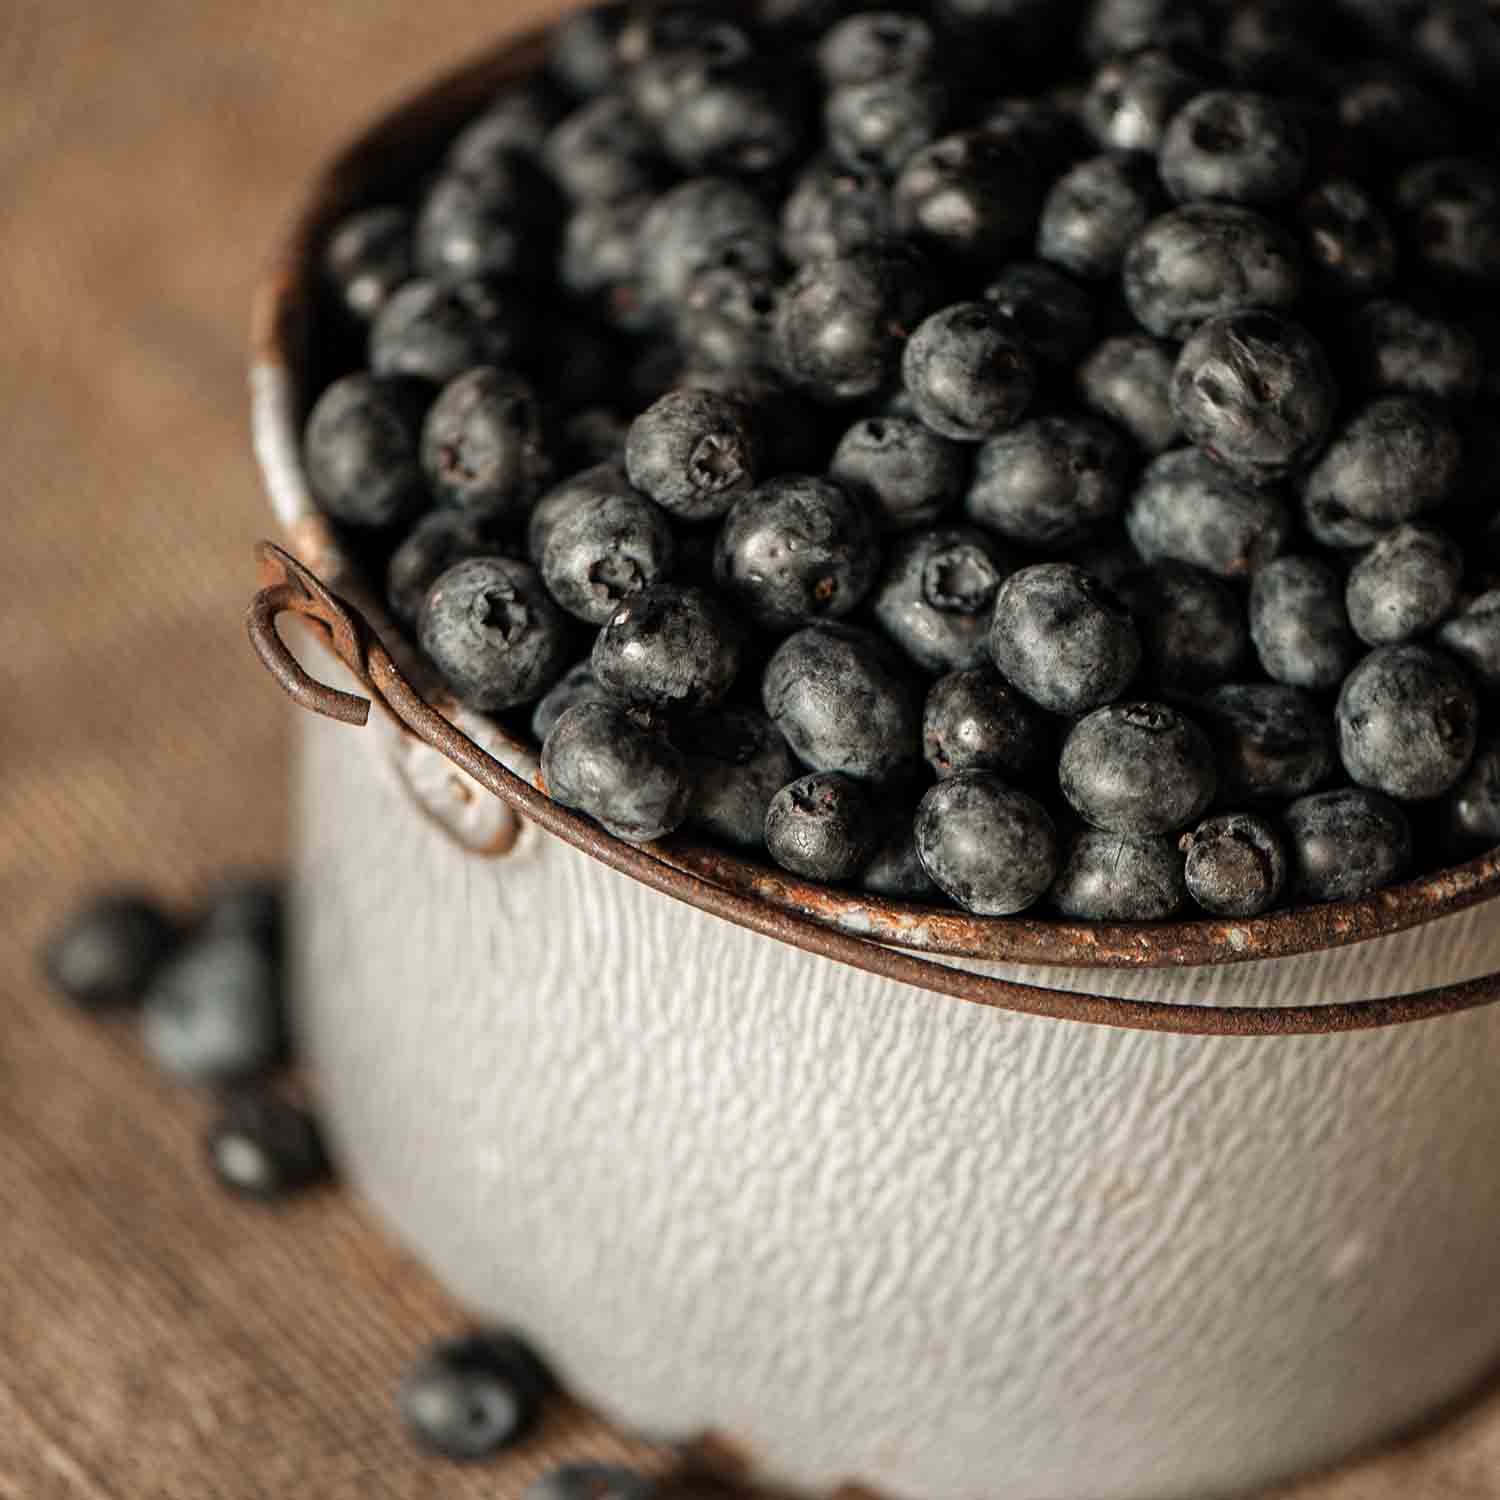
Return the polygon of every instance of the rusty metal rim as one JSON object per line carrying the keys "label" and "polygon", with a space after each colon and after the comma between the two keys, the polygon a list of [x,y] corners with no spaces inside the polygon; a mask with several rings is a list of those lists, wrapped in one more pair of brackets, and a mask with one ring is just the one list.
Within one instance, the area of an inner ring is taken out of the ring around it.
{"label": "rusty metal rim", "polygon": [[[1282,911],[1238,922],[1084,923],[1028,918],[994,919],[818,886],[679,835],[646,853],[589,826],[591,854],[613,845],[612,865],[645,880],[648,866],[667,867],[698,880],[698,891],[722,890],[861,941],[884,943],[950,956],[1056,966],[1131,968],[1219,965],[1312,952],[1381,937],[1464,909],[1500,894],[1500,851],[1359,900]],[[357,201],[370,199],[373,186],[405,176],[429,160],[437,143],[480,107],[496,86],[537,66],[545,33],[534,31],[509,41],[418,92],[360,136],[322,172],[256,299],[252,331],[253,377],[272,376],[279,397],[266,418],[278,453],[293,470],[299,493],[279,508],[297,549],[334,585],[357,596],[366,613],[393,641],[399,638],[377,599],[353,568],[331,528],[306,499],[298,452],[300,385],[315,289],[316,251],[330,223]],[[265,452],[260,455],[269,489],[278,488]],[[532,747],[512,739],[509,748],[525,757]]]}
{"label": "rusty metal rim", "polygon": [[336,655],[386,709],[411,731],[543,829],[608,866],[686,904],[744,928],[889,980],[1018,1014],[1093,1023],[1118,1028],[1200,1035],[1273,1036],[1328,1034],[1371,1029],[1460,1012],[1500,1000],[1500,973],[1396,997],[1346,1003],[1259,1008],[1129,1000],[1011,981],[955,967],[845,933],[710,882],[666,858],[659,849],[626,844],[557,803],[485,752],[416,693],[362,616],[283,550],[266,541],[259,545],[263,586],[246,612],[247,633],[264,664],[299,705],[344,723],[365,724],[370,701],[314,681],[291,655],[275,630],[278,615],[292,611],[321,624]]}

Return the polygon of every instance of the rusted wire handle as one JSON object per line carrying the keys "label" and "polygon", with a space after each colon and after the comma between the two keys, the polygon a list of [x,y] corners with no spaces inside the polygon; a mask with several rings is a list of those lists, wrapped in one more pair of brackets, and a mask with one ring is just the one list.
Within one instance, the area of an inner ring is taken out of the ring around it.
{"label": "rusted wire handle", "polygon": [[366,724],[370,701],[315,681],[291,655],[275,629],[278,615],[293,611],[324,626],[337,657],[406,728],[541,828],[608,866],[674,898],[744,928],[884,978],[1009,1012],[1131,1029],[1198,1035],[1273,1036],[1328,1034],[1383,1027],[1460,1012],[1500,1000],[1500,973],[1384,999],[1309,1006],[1227,1007],[1122,999],[1009,981],[938,962],[825,927],[716,885],[677,865],[659,848],[627,844],[557,803],[485,752],[415,692],[363,616],[281,548],[263,541],[256,548],[263,586],[245,614],[248,634],[261,660],[297,705],[344,723]]}

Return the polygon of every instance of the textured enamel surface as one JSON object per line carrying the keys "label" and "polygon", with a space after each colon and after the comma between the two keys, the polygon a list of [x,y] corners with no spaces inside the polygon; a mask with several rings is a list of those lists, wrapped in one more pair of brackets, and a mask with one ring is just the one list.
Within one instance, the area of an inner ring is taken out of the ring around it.
{"label": "textured enamel surface", "polygon": [[[305,717],[299,775],[300,1029],[343,1164],[392,1228],[473,1308],[530,1330],[574,1391],[630,1428],[671,1438],[718,1430],[773,1477],[815,1490],[852,1477],[909,1500],[1169,1500],[1224,1491],[1319,1463],[1394,1431],[1470,1385],[1500,1351],[1499,1009],[1378,1033],[1290,1040],[1202,1039],[1113,1032],[1008,1016],[884,982],[750,935],[649,892],[528,827],[505,858],[473,858],[415,810],[375,735]],[[1365,997],[1482,972],[1500,964],[1500,922],[1483,908],[1373,945],[1268,964],[1170,974],[1049,973],[1054,982],[1122,994],[1260,1003]]]}

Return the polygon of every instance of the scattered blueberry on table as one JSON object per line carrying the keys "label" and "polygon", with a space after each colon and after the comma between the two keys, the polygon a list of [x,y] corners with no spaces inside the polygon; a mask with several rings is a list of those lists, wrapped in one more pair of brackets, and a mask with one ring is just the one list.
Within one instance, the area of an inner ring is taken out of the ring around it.
{"label": "scattered blueberry on table", "polygon": [[489,1459],[523,1439],[536,1422],[543,1400],[552,1388],[551,1376],[537,1356],[518,1335],[496,1330],[440,1340],[418,1357],[402,1378],[397,1395],[397,1407],[408,1432],[421,1447],[449,1459],[466,1462]]}
{"label": "scattered blueberry on table", "polygon": [[[457,700],[539,745],[544,789],[621,837],[643,842],[685,829],[805,878],[993,914],[1044,904],[1076,920],[1151,920],[1190,910],[1246,918],[1290,902],[1353,897],[1497,842],[1494,708],[1500,665],[1500,154],[1493,115],[1500,61],[1475,30],[1423,20],[1432,7],[1122,0],[956,0],[862,8],[853,0],[666,0],[581,9],[554,27],[540,72],[503,86],[417,179],[352,208],[323,241],[324,321],[338,350],[311,398],[303,456],[314,493]],[[158,1047],[182,1069],[211,1073],[232,1039],[253,1052],[250,1017],[217,1041],[163,1000]]]}

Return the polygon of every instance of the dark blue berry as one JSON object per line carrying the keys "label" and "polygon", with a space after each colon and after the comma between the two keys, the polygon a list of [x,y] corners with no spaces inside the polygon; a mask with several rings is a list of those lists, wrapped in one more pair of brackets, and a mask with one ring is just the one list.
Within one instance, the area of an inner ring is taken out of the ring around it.
{"label": "dark blue berry", "polygon": [[780,789],[771,800],[765,818],[765,844],[776,864],[810,880],[843,881],[855,875],[873,855],[880,835],[880,818],[864,784],[838,772],[815,772],[803,776]]}
{"label": "dark blue berry", "polygon": [[1030,158],[1037,173],[1039,189],[1045,189],[1047,182],[1076,163],[1094,148],[1082,129],[1077,107],[1078,99],[1065,87],[1052,96],[1027,94],[1004,96],[992,103],[984,115],[982,125],[986,131],[1013,142]]}
{"label": "dark blue berry", "polygon": [[1297,0],[1233,0],[1218,39],[1218,52],[1227,70],[1239,81],[1275,91],[1311,84],[1316,74],[1315,60],[1325,49],[1326,16],[1322,7],[1309,8]]}
{"label": "dark blue berry", "polygon": [[521,1500],[657,1500],[659,1487],[644,1475],[627,1468],[597,1464],[568,1464],[552,1470],[531,1484],[524,1492]]}
{"label": "dark blue berry", "polygon": [[698,370],[757,373],[770,369],[773,320],[776,304],[777,282],[769,275],[728,268],[714,268],[702,273],[691,282],[676,321],[677,340],[689,365]]}
{"label": "dark blue berry", "polygon": [[547,67],[550,74],[568,91],[579,97],[589,97],[605,91],[615,82],[621,66],[617,48],[619,34],[629,14],[629,7],[618,0],[607,0],[571,12],[554,23],[548,35],[547,48]]}
{"label": "dark blue berry", "polygon": [[1344,603],[1344,582],[1323,559],[1305,555],[1286,555],[1273,560],[1254,575],[1250,592],[1249,613],[1251,634],[1262,669],[1277,682],[1319,691],[1336,690],[1360,653]]}
{"label": "dark blue berry", "polygon": [[286,879],[275,873],[251,870],[231,872],[212,881],[199,897],[198,930],[203,933],[222,934],[248,934],[262,943],[271,954],[279,956],[283,953],[287,915]]}
{"label": "dark blue berry", "polygon": [[1439,403],[1413,395],[1382,396],[1353,412],[1335,432],[1322,456],[1302,484],[1303,517],[1310,534],[1323,545],[1334,548],[1353,548],[1371,545],[1386,530],[1442,505],[1456,493],[1461,479],[1462,441],[1450,415]]}
{"label": "dark blue berry", "polygon": [[1207,819],[1181,840],[1186,852],[1185,878],[1187,890],[1199,907],[1214,915],[1243,918],[1257,916],[1275,905],[1285,887],[1288,874],[1288,856],[1285,836],[1269,818],[1253,813],[1230,813]]}
{"label": "dark blue berry", "polygon": [[1030,158],[1018,144],[997,132],[980,129],[949,134],[912,154],[902,167],[892,189],[892,205],[896,230],[933,251],[983,265],[1031,239],[1039,207],[1039,187]]}
{"label": "dark blue berry", "polygon": [[314,1119],[306,1112],[268,1089],[235,1093],[227,1099],[205,1135],[205,1151],[218,1184],[235,1195],[264,1202],[281,1200],[313,1186],[329,1177],[329,1163]]}
{"label": "dark blue berry", "polygon": [[425,493],[419,459],[419,434],[422,412],[420,392],[405,381],[378,379],[361,372],[336,379],[322,391],[307,420],[303,452],[308,480],[321,508],[335,519],[354,526],[383,527],[402,521],[424,503]]}
{"label": "dark blue berry", "polygon": [[1463,859],[1500,845],[1500,740],[1492,733],[1479,746],[1468,768],[1444,798],[1442,810],[1442,844],[1452,856]]}
{"label": "dark blue berry", "polygon": [[660,196],[642,220],[640,234],[642,291],[648,307],[659,316],[668,316],[681,306],[692,281],[703,271],[722,266],[766,275],[775,269],[778,237],[776,221],[765,203],[747,188],[726,178],[700,177],[684,181]]}
{"label": "dark blue berry", "polygon": [[688,522],[723,517],[738,496],[755,484],[759,459],[753,414],[745,402],[697,388],[670,391],[633,420],[627,439],[625,461],[629,482],[669,512]]}
{"label": "dark blue berry", "polygon": [[557,209],[544,176],[523,158],[513,156],[499,159],[481,173],[448,173],[435,180],[423,199],[415,225],[413,243],[416,263],[420,274],[446,283],[480,277],[503,277],[536,273],[544,270],[551,247],[550,227]]}
{"label": "dark blue berry", "polygon": [[1197,94],[1173,117],[1162,141],[1159,162],[1161,177],[1171,196],[1179,202],[1215,200],[1258,206],[1280,202],[1298,192],[1307,170],[1309,151],[1306,135],[1294,112],[1281,101],[1265,94],[1249,91],[1215,90]]}
{"label": "dark blue berry", "polygon": [[1209,44],[1213,8],[1191,0],[1091,0],[1083,25],[1081,36],[1084,53],[1094,60],[1128,55],[1149,47],[1178,46],[1199,50]]}
{"label": "dark blue berry", "polygon": [[1371,58],[1357,62],[1344,73],[1334,103],[1344,150],[1351,166],[1362,175],[1388,172],[1390,165],[1442,154],[1457,144],[1457,126],[1451,111],[1434,95],[1391,61]]}
{"label": "dark blue berry", "polygon": [[323,272],[342,310],[360,322],[368,323],[394,291],[414,275],[411,215],[403,206],[383,205],[359,211],[342,220],[331,234],[323,252]]}
{"label": "dark blue berry", "polygon": [[74,912],[48,937],[41,955],[42,968],[50,984],[72,1004],[87,1012],[104,1012],[138,1004],[154,974],[174,951],[178,937],[177,926],[156,903],[143,894],[128,890],[100,894]]}
{"label": "dark blue berry", "polygon": [[802,763],[816,770],[838,770],[862,780],[885,781],[908,775],[921,759],[921,703],[909,673],[889,646],[871,633],[841,625],[816,625],[795,632],[783,641],[766,666],[762,686],[764,707]]}
{"label": "dark blue berry", "polygon": [[1231,204],[1197,203],[1174,209],[1149,222],[1129,246],[1122,267],[1123,292],[1133,316],[1145,330],[1160,337],[1184,339],[1205,319],[1246,308],[1282,309],[1296,302],[1302,291],[1301,257],[1295,241],[1287,231],[1255,211]]}
{"label": "dark blue berry", "polygon": [[891,233],[893,213],[889,184],[877,174],[852,170],[825,158],[818,158],[800,174],[783,204],[781,222],[781,246],[787,258],[798,265],[845,256],[883,240]]}
{"label": "dark blue berry", "polygon": [[1215,576],[1185,563],[1164,561],[1126,575],[1114,588],[1131,609],[1143,644],[1145,676],[1167,695],[1192,694],[1233,679],[1242,665],[1250,647],[1243,605],[1234,591]]}
{"label": "dark blue berry", "polygon": [[1234,683],[1216,688],[1195,703],[1194,711],[1211,735],[1216,755],[1221,803],[1230,806],[1281,803],[1314,790],[1332,778],[1338,762],[1333,714],[1303,689],[1277,683]]}
{"label": "dark blue berry", "polygon": [[621,93],[607,92],[591,99],[563,120],[550,132],[543,149],[543,160],[560,187],[576,202],[590,203],[607,202],[653,191],[663,180],[666,171],[655,134],[637,114],[630,100]]}
{"label": "dark blue berry", "polygon": [[1412,166],[1397,182],[1395,194],[1400,220],[1413,254],[1431,275],[1461,287],[1492,288],[1500,281],[1500,172],[1488,161],[1476,158],[1446,157]]}
{"label": "dark blue berry", "polygon": [[1404,524],[1384,534],[1355,564],[1348,576],[1345,596],[1349,619],[1359,638],[1371,646],[1398,644],[1428,632],[1448,614],[1458,599],[1463,573],[1463,554],[1456,541],[1435,527]]}
{"label": "dark blue berry", "polygon": [[1162,147],[1170,121],[1186,103],[1204,88],[1204,77],[1171,51],[1150,47],[1127,57],[1116,57],[1104,63],[1095,74],[1082,105],[1082,119],[1101,148],[1125,152],[1157,153]]}
{"label": "dark blue berry", "polygon": [[591,816],[617,837],[638,843],[658,839],[674,831],[686,818],[693,792],[685,758],[663,737],[640,727],[624,710],[612,704],[581,701],[566,710],[554,724],[542,747],[541,780],[553,800]]}
{"label": "dark blue berry", "polygon": [[1454,402],[1467,401],[1479,392],[1484,376],[1484,355],[1477,337],[1462,323],[1390,298],[1370,301],[1357,311],[1352,324],[1353,365],[1365,389],[1426,395]]}
{"label": "dark blue berry", "polygon": [[662,711],[703,710],[717,705],[731,689],[740,666],[741,632],[717,600],[702,589],[657,583],[623,601],[600,629],[592,649],[591,662],[595,681],[620,703]]}
{"label": "dark blue berry", "polygon": [[819,70],[830,87],[868,83],[884,78],[921,76],[929,72],[936,58],[937,42],[932,28],[921,16],[896,10],[871,10],[851,15],[830,28],[816,47]]}
{"label": "dark blue berry", "polygon": [[1041,211],[1036,244],[1038,256],[1092,282],[1115,276],[1129,246],[1157,210],[1159,193],[1149,159],[1123,154],[1105,154],[1081,162],[1052,182]]}
{"label": "dark blue berry", "polygon": [[1324,349],[1302,325],[1278,314],[1261,310],[1244,310],[1205,320],[1182,346],[1172,383],[1172,405],[1186,436],[1213,458],[1252,483],[1265,485],[1304,467],[1326,443],[1338,406],[1338,391]]}
{"label": "dark blue berry", "polygon": [[1500,591],[1491,591],[1477,597],[1439,628],[1436,639],[1447,652],[1461,662],[1486,694],[1500,693]]}
{"label": "dark blue berry", "polygon": [[513,1334],[477,1334],[435,1343],[404,1374],[397,1397],[398,1410],[411,1437],[425,1449],[450,1459],[466,1462],[487,1459],[520,1441],[534,1425],[545,1386],[539,1378],[541,1367],[534,1354]]}
{"label": "dark blue berry", "polygon": [[1021,545],[1050,552],[1075,546],[1117,515],[1123,502],[1131,458],[1128,442],[1114,426],[1093,416],[1051,415],[1030,419],[980,445],[973,478],[965,498],[965,510],[972,520]]}
{"label": "dark blue berry", "polygon": [[657,122],[663,143],[678,166],[686,172],[718,172],[757,176],[788,166],[800,157],[807,134],[802,80],[788,68],[785,59],[766,57],[700,64],[680,80],[671,111]]}
{"label": "dark blue berry", "polygon": [[1058,841],[1055,827],[1045,808],[1031,796],[982,771],[966,771],[940,781],[925,793],[918,808],[913,835],[922,865],[934,883],[963,908],[980,915],[1010,915],[1031,906],[1044,895],[1058,870]]}
{"label": "dark blue berry", "polygon": [[858,883],[862,889],[876,895],[894,899],[935,903],[941,899],[941,894],[923,867],[916,847],[914,817],[911,810],[903,808],[889,818],[887,832],[875,853],[858,876]]}
{"label": "dark blue berry", "polygon": [[530,720],[532,734],[539,743],[544,741],[559,718],[576,703],[589,702],[611,702],[611,696],[594,678],[590,658],[585,658],[574,665],[537,701]]}
{"label": "dark blue berry", "polygon": [[1355,899],[1395,882],[1408,870],[1412,855],[1412,831],[1401,806],[1375,791],[1342,788],[1299,798],[1286,809],[1283,822],[1287,832],[1292,894],[1301,901],[1322,902]]}
{"label": "dark blue berry", "polygon": [[1127,605],[1095,579],[1070,563],[1045,563],[1024,568],[1007,578],[997,594],[990,639],[991,656],[1003,676],[1028,698],[1052,712],[1082,714],[1118,698],[1134,676],[1142,658],[1140,640]]}
{"label": "dark blue berry", "polygon": [[880,563],[879,542],[871,515],[862,504],[832,480],[803,475],[784,475],[738,497],[724,520],[715,553],[715,578],[720,588],[761,627],[784,630],[822,618],[837,618],[851,612],[873,586]]}
{"label": "dark blue berry", "polygon": [[1170,838],[1083,828],[1064,839],[1060,867],[1049,893],[1052,904],[1065,916],[1086,920],[1138,922],[1163,920],[1178,911],[1186,899],[1182,854]]}
{"label": "dark blue berry", "polygon": [[1006,267],[985,287],[985,299],[1014,322],[1030,349],[1044,365],[1070,369],[1089,346],[1094,322],[1094,306],[1091,294],[1062,271],[1044,262],[1016,262]]}
{"label": "dark blue berry", "polygon": [[1383,211],[1364,188],[1347,178],[1332,178],[1321,183],[1302,196],[1295,211],[1309,277],[1319,291],[1339,297],[1360,298],[1378,294],[1389,286],[1396,275],[1398,252],[1394,231]]}
{"label": "dark blue berry", "polygon": [[540,78],[506,85],[488,106],[453,138],[444,162],[450,172],[468,175],[482,175],[498,165],[502,170],[518,156],[533,158],[541,151],[546,136],[568,108],[564,97]]}
{"label": "dark blue berry", "polygon": [[923,714],[923,745],[925,758],[940,779],[968,770],[987,770],[1010,780],[1024,780],[1040,770],[1051,749],[1051,726],[1042,711],[1005,681],[991,666],[953,672],[939,679],[928,691]]}
{"label": "dark blue berry", "polygon": [[646,194],[605,202],[582,204],[567,218],[557,271],[560,286],[588,303],[608,325],[626,331],[640,331],[651,321],[641,285],[641,225],[654,200]]}
{"label": "dark blue berry", "polygon": [[857,250],[841,258],[807,263],[783,289],[774,315],[773,346],[777,366],[786,379],[815,398],[831,402],[858,400],[876,394],[896,372],[907,336],[931,306],[936,291],[926,262],[905,247],[894,245]]}
{"label": "dark blue berry", "polygon": [[458,698],[472,708],[493,711],[532,701],[549,689],[568,665],[570,634],[566,619],[553,602],[535,570],[520,560],[491,556],[460,561],[437,578],[423,602],[418,623],[418,638],[423,650]]}
{"label": "dark blue berry", "polygon": [[892,76],[864,83],[836,86],[825,96],[824,123],[829,152],[839,164],[853,171],[893,176],[919,151],[939,136],[950,113],[950,93],[939,80],[925,77]]}
{"label": "dark blue berry", "polygon": [[[602,624],[626,598],[671,576],[675,558],[675,543],[668,516],[620,476],[596,469],[565,486],[566,504],[557,501],[557,489],[542,501],[532,519],[533,554],[551,597],[569,613],[591,624]],[[542,505],[557,505],[556,515],[543,516]],[[539,551],[534,548],[539,532],[544,538]]]}
{"label": "dark blue berry", "polygon": [[884,631],[916,665],[933,674],[981,666],[989,661],[988,638],[996,591],[1013,566],[994,539],[975,527],[949,526],[907,532],[895,540],[888,551],[884,571],[871,596],[871,612]]}
{"label": "dark blue berry", "polygon": [[369,365],[375,376],[409,376],[442,385],[476,365],[512,366],[530,349],[536,333],[536,308],[520,290],[480,278],[447,285],[419,279],[407,283],[386,300],[373,321],[369,341]]}
{"label": "dark blue berry", "polygon": [[1477,742],[1479,707],[1474,687],[1458,664],[1442,653],[1420,645],[1383,646],[1369,653],[1349,674],[1340,691],[1336,713],[1341,759],[1353,782],[1403,800],[1424,800],[1439,796],[1456,782],[1469,763]]}
{"label": "dark blue berry", "polygon": [[552,480],[556,464],[554,447],[536,391],[523,379],[483,365],[467,372],[447,385],[427,413],[422,432],[421,462],[433,495],[440,505],[452,506],[471,515],[499,522],[520,518]]}
{"label": "dark blue berry", "polygon": [[1291,522],[1286,505],[1275,491],[1251,485],[1196,448],[1183,448],[1158,456],[1145,470],[1126,508],[1126,525],[1134,545],[1148,561],[1167,558],[1189,563],[1225,578],[1248,578],[1282,551],[1290,535]]}
{"label": "dark blue berry", "polygon": [[439,575],[466,558],[503,553],[507,550],[489,535],[482,522],[460,511],[444,510],[429,513],[419,521],[392,552],[386,571],[386,601],[394,617],[404,625],[414,624],[426,595]]}
{"label": "dark blue berry", "polygon": [[892,417],[868,417],[855,422],[842,436],[829,464],[829,476],[866,503],[883,531],[902,531],[934,522],[956,503],[966,476],[966,448],[938,435],[918,422]]}
{"label": "dark blue berry", "polygon": [[939,434],[955,440],[977,442],[1015,425],[1031,401],[1037,382],[1037,363],[1012,322],[983,302],[956,303],[929,316],[913,332],[902,355],[902,381],[920,419]]}
{"label": "dark blue berry", "polygon": [[1180,439],[1180,430],[1170,399],[1175,353],[1169,345],[1145,335],[1128,335],[1104,340],[1080,365],[1077,375],[1078,395],[1085,406],[1119,425],[1133,440],[1137,448],[1147,457],[1162,453]]}
{"label": "dark blue berry", "polygon": [[733,845],[752,850],[763,846],[767,808],[776,793],[800,774],[800,768],[779,728],[759,710],[742,707],[731,707],[684,721],[673,737],[686,758],[692,779],[692,794],[687,819],[690,824]]}
{"label": "dark blue berry", "polygon": [[1090,825],[1116,833],[1159,834],[1177,831],[1198,817],[1213,799],[1217,782],[1214,748],[1198,725],[1174,708],[1160,703],[1131,702],[1108,705],[1087,715],[1068,733],[1059,762],[1060,788],[1070,804]]}

